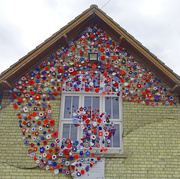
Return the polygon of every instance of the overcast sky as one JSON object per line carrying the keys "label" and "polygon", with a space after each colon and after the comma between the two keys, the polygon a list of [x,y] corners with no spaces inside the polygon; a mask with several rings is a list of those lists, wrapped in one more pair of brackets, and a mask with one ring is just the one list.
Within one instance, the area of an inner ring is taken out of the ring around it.
{"label": "overcast sky", "polygon": [[138,40],[176,73],[180,76],[180,9],[180,0],[0,0],[0,68],[0,73],[5,70],[10,66],[28,53],[58,30],[85,10],[90,7],[91,4],[95,4],[122,27]]}

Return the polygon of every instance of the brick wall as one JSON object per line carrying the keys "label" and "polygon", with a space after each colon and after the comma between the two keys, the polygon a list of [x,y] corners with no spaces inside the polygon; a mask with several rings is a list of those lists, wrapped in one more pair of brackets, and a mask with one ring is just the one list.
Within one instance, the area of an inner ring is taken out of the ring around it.
{"label": "brick wall", "polygon": [[[170,106],[166,106],[161,104],[153,106],[148,106],[131,102],[123,102],[123,107],[124,149],[124,153],[128,156],[124,158],[120,157],[106,158],[105,179],[120,178],[128,179],[127,178],[135,179],[146,178],[180,178],[180,122],[180,108],[179,104]],[[0,163],[1,161],[0,170],[0,178],[34,178],[49,178],[71,178],[62,173],[56,175],[51,171],[45,171],[45,169],[40,169],[38,165],[29,155],[22,139],[22,133],[19,127],[16,110],[12,108],[12,104],[9,99],[10,95],[6,90],[3,96],[0,113]],[[56,99],[51,103],[53,116],[56,122],[54,127],[58,129],[59,123],[60,100]]]}
{"label": "brick wall", "polygon": [[[43,94],[47,97],[44,102],[48,103],[48,89],[54,91],[58,90],[54,98],[50,102],[52,112],[55,122],[54,129],[59,130],[60,97],[60,88],[67,88],[65,81],[80,73],[91,69],[100,71],[104,77],[110,74],[117,75],[119,82],[122,87],[121,93],[123,100],[123,125],[124,155],[107,156],[106,163],[105,174],[106,178],[136,179],[145,178],[180,178],[180,159],[179,155],[180,142],[179,138],[180,124],[180,107],[177,98],[173,99],[170,93],[170,89],[150,71],[130,55],[127,50],[119,46],[117,42],[113,41],[102,29],[97,29],[96,25],[92,28],[88,28],[79,36],[71,41],[67,48],[62,47],[44,61],[39,58],[40,66],[34,69],[29,69],[27,81],[21,78],[15,86],[17,91],[27,89],[27,93],[33,96],[26,98],[22,104],[14,96],[18,110],[14,109],[10,97],[12,97],[7,90],[4,92],[0,112],[0,178],[37,178],[72,178],[62,173],[55,175],[52,171],[40,168],[27,151],[29,147],[25,146],[21,129],[19,126],[19,120],[17,115],[22,109],[21,105],[25,105],[30,110],[37,106],[37,102],[43,103]],[[98,62],[89,62],[88,53],[98,53]],[[36,86],[42,93],[38,93],[36,88],[34,94],[31,93]],[[34,100],[37,92],[41,99]],[[26,101],[31,101],[32,107],[28,106]],[[48,82],[46,90],[45,82]],[[119,91],[119,87],[118,89],[114,91]],[[23,111],[21,115],[23,118]]]}

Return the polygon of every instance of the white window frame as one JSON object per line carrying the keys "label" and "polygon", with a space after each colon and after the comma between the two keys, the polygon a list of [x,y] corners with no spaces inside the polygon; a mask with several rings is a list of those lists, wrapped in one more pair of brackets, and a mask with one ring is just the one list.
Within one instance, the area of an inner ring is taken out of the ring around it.
{"label": "white window frame", "polygon": [[[114,123],[115,125],[118,124],[119,124],[119,131],[120,147],[107,147],[108,149],[106,153],[123,153],[123,124],[122,105],[122,99],[120,94],[120,96],[112,95],[103,95],[100,93],[91,92],[73,91],[62,91],[61,98],[61,108],[60,112],[59,131],[59,137],[60,141],[62,141],[63,125],[64,124],[73,124],[72,119],[72,118],[70,119],[64,118],[65,102],[65,97],[68,96],[79,96],[79,108],[82,107],[84,107],[84,97],[87,96],[95,97],[96,96],[100,97],[100,106],[99,113],[106,112],[105,109],[105,98],[108,97],[118,97],[119,99],[119,119],[111,119],[110,117],[110,121]],[[80,137],[81,139],[82,135],[83,130],[82,130],[79,125],[77,135],[77,139],[80,143]],[[102,147],[102,143],[100,143],[101,147],[99,149]],[[98,148],[94,149],[97,150]],[[104,146],[105,148],[105,145]]]}

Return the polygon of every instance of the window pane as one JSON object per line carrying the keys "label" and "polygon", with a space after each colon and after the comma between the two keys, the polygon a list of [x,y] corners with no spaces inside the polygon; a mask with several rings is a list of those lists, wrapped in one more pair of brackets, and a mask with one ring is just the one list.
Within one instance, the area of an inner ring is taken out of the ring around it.
{"label": "window pane", "polygon": [[64,114],[64,118],[70,118],[71,114],[70,116],[71,112],[71,96],[66,96],[65,99],[65,105]]}
{"label": "window pane", "polygon": [[106,115],[110,114],[111,116],[111,98],[110,97],[106,97],[105,100],[105,112],[108,114]]}
{"label": "window pane", "polygon": [[[75,141],[77,140],[77,127],[73,124],[63,124],[63,132],[62,136],[63,134],[62,138],[69,139],[74,142]],[[68,145],[64,143],[65,147],[66,146]]]}
{"label": "window pane", "polygon": [[72,109],[72,115],[73,113],[74,112],[79,109],[79,97],[77,96],[73,96]]}
{"label": "window pane", "polygon": [[[97,138],[93,139],[90,137],[91,138],[87,140],[87,138],[84,142],[85,146],[87,145],[88,147],[92,146],[90,147],[96,147],[96,144],[100,143],[98,144],[102,145],[100,141],[100,140],[99,136],[95,135],[96,137]],[[83,136],[87,136],[88,134],[88,129],[86,126],[83,131]],[[97,134],[99,132],[98,128],[97,130]],[[91,145],[92,144],[94,145]]]}
{"label": "window pane", "polygon": [[92,110],[98,109],[99,111],[99,99],[101,98],[97,97],[93,97],[93,109]]}
{"label": "window pane", "polygon": [[[108,140],[108,137],[105,137],[105,147],[112,147],[113,139],[113,135],[110,140],[109,138]],[[108,125],[104,125],[108,128],[111,126]],[[106,132],[107,132],[107,131],[106,130]]]}
{"label": "window pane", "polygon": [[114,97],[112,98],[113,106],[113,116],[112,114],[113,118],[114,119],[119,119],[119,98],[118,97]]}
{"label": "window pane", "polygon": [[70,138],[72,142],[73,140],[73,142],[77,140],[77,127],[73,124],[71,124],[71,135]]}
{"label": "window pane", "polygon": [[115,124],[115,130],[116,128],[115,134],[112,139],[113,139],[113,147],[120,147],[120,137],[119,128],[119,124]]}
{"label": "window pane", "polygon": [[72,118],[73,116],[72,117],[73,112],[75,112],[79,107],[79,97],[77,96],[66,96],[65,99],[65,105],[64,114],[64,118]]}
{"label": "window pane", "polygon": [[108,140],[106,138],[105,143],[105,147],[112,147],[112,139],[110,139],[110,143],[106,141]]}
{"label": "window pane", "polygon": [[67,138],[65,139],[69,138],[69,136],[70,124],[64,124],[63,127],[63,138]]}
{"label": "window pane", "polygon": [[85,107],[89,110],[91,110],[91,97],[85,96],[84,101],[84,107]]}

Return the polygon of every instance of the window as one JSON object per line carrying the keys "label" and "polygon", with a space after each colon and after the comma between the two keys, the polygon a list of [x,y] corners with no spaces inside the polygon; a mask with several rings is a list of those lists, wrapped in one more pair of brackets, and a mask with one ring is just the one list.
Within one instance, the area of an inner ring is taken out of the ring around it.
{"label": "window", "polygon": [[[84,147],[91,147],[95,149],[99,147],[99,144],[104,147],[108,148],[108,152],[118,152],[118,153],[123,151],[122,130],[122,102],[121,97],[116,95],[115,92],[119,93],[121,86],[114,83],[117,83],[117,78],[108,76],[106,77],[101,75],[100,73],[96,72],[91,73],[87,72],[76,75],[73,79],[68,79],[65,84],[64,82],[61,101],[60,124],[60,133],[59,131],[61,141],[64,141],[69,138],[72,142],[79,141],[85,136],[87,136],[88,130],[89,132],[88,126],[94,125],[94,118],[99,118],[102,113],[106,112],[107,118],[104,118],[106,121],[103,126],[107,131],[112,130],[110,127],[112,121],[114,124],[114,128],[115,134],[111,136],[111,141],[108,137],[95,135],[101,133],[101,128],[96,127],[94,138],[91,137],[88,141],[83,143]],[[77,113],[81,112],[79,108],[83,108],[86,113],[87,118],[91,119],[88,125],[83,128],[82,122],[78,128],[73,122],[73,118],[76,118]],[[66,147],[67,145],[65,142],[64,144]],[[110,120],[110,123],[107,121]]]}

